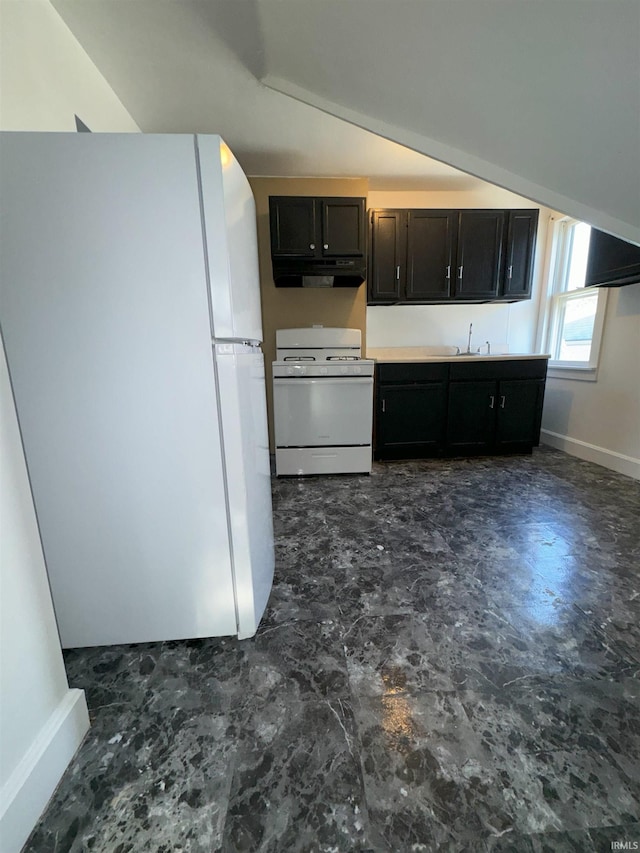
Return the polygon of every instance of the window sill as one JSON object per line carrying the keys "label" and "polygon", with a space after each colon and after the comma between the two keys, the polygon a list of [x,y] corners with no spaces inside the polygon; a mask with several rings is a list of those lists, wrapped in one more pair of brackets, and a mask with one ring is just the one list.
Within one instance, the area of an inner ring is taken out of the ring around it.
{"label": "window sill", "polygon": [[597,367],[565,364],[549,362],[548,369],[548,378],[554,379],[566,379],[582,381],[597,381]]}

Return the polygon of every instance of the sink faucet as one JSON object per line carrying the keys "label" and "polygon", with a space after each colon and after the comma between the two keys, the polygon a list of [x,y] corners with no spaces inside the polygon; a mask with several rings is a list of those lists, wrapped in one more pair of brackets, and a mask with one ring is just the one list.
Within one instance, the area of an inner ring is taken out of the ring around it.
{"label": "sink faucet", "polygon": [[[490,343],[488,340],[484,342],[486,343],[487,349],[487,355],[489,355],[491,354]],[[477,350],[477,353],[480,353],[481,349],[481,346],[479,346]]]}
{"label": "sink faucet", "polygon": [[467,353],[471,355],[471,347],[472,327],[472,323],[470,323],[469,328],[468,344],[467,349]]}

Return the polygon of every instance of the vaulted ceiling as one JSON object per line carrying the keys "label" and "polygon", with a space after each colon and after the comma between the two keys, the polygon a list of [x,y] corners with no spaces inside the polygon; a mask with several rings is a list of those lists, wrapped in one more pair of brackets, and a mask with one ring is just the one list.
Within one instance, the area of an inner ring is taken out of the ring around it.
{"label": "vaulted ceiling", "polygon": [[370,176],[372,186],[469,190],[484,179],[640,243],[640,3],[636,0],[90,0],[53,0],[55,7],[144,132],[220,132],[250,175]]}

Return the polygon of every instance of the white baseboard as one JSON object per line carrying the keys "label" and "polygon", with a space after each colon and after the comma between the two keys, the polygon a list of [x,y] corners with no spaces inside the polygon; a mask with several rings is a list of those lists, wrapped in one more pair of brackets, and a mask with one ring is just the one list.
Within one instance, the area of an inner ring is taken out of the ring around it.
{"label": "white baseboard", "polygon": [[46,806],[69,763],[82,742],[90,726],[84,690],[70,689],[46,722],[16,768],[0,791],[0,834],[2,853],[19,853]]}
{"label": "white baseboard", "polygon": [[542,428],[541,433],[541,441],[546,444],[582,459],[595,463],[614,471],[640,480],[640,459],[622,454],[563,435]]}

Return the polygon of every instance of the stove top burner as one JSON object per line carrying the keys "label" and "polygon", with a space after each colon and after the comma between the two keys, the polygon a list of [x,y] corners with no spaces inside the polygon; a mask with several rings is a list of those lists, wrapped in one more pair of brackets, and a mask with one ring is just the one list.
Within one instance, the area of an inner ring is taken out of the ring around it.
{"label": "stove top burner", "polygon": [[341,356],[327,356],[327,361],[357,361],[361,360],[359,356],[349,355],[343,355]]}

